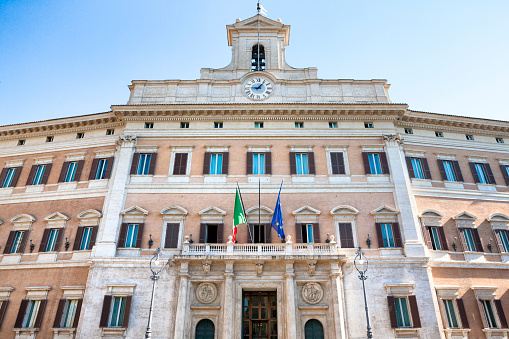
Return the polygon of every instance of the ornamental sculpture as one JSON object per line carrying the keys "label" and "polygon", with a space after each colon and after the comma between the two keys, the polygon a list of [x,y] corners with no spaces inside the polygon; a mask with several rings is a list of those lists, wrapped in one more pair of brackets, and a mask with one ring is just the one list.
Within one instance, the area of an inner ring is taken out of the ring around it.
{"label": "ornamental sculpture", "polygon": [[309,304],[316,304],[320,302],[323,296],[323,289],[319,283],[315,283],[311,282],[305,284],[302,289],[302,297],[305,302]]}
{"label": "ornamental sculpture", "polygon": [[384,142],[394,142],[401,145],[402,143],[403,145],[403,139],[401,136],[401,134],[397,133],[399,134],[385,134],[382,136]]}
{"label": "ornamental sculpture", "polygon": [[207,283],[201,283],[196,289],[196,298],[202,303],[207,304],[211,303],[216,299],[217,295],[217,290],[216,286],[212,283],[205,282]]}

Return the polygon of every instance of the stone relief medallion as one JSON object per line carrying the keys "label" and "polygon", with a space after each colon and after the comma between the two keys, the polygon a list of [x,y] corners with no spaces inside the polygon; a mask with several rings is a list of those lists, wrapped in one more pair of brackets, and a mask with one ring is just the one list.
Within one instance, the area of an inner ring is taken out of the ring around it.
{"label": "stone relief medallion", "polygon": [[310,282],[305,284],[302,289],[302,296],[303,300],[309,304],[316,304],[320,302],[323,296],[323,289],[319,283]]}
{"label": "stone relief medallion", "polygon": [[198,285],[196,289],[196,296],[198,300],[202,303],[207,304],[211,303],[216,299],[217,295],[217,290],[216,286],[212,283],[205,282]]}

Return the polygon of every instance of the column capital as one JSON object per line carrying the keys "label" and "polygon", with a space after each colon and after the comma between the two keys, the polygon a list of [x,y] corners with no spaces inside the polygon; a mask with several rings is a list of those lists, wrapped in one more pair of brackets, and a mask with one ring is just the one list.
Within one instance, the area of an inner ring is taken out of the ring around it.
{"label": "column capital", "polygon": [[382,135],[383,140],[386,145],[389,146],[398,147],[404,143],[404,139],[400,136],[402,135],[398,133],[399,134],[386,134]]}
{"label": "column capital", "polygon": [[134,147],[136,144],[137,140],[137,136],[135,135],[123,134],[125,135],[120,135],[117,141],[116,142],[117,145],[121,147]]}

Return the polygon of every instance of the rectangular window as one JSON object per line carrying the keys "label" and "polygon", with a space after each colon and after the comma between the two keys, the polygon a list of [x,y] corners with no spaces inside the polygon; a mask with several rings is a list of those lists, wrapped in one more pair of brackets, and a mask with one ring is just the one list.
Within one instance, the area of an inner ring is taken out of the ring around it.
{"label": "rectangular window", "polygon": [[413,134],[413,130],[408,128],[405,129],[405,134]]}
{"label": "rectangular window", "polygon": [[504,252],[509,252],[509,242],[508,231],[506,230],[496,230],[496,232],[498,235],[503,248]]}
{"label": "rectangular window", "polygon": [[452,300],[448,300],[444,299],[443,302],[447,320],[448,328],[459,328],[459,325],[457,320],[456,313],[454,307],[454,301]]}
{"label": "rectangular window", "polygon": [[76,312],[76,310],[78,306],[78,300],[66,300],[66,301],[62,315],[60,324],[60,328],[70,328],[74,327],[74,323]]}
{"label": "rectangular window", "polygon": [[265,153],[253,153],[253,169],[252,174],[256,174],[261,175],[265,174]]}
{"label": "rectangular window", "polygon": [[3,188],[10,187],[12,183],[14,176],[16,172],[17,168],[9,168],[7,171],[1,187]]}
{"label": "rectangular window", "polygon": [[457,181],[456,178],[452,161],[447,160],[443,160],[443,164],[447,180],[448,181]]}
{"label": "rectangular window", "polygon": [[496,138],[496,142],[499,143],[504,143],[504,139],[502,138]]}
{"label": "rectangular window", "polygon": [[304,175],[309,174],[309,170],[308,163],[307,153],[297,153],[295,154],[296,162],[296,174]]}
{"label": "rectangular window", "polygon": [[374,127],[373,123],[369,122],[365,122],[364,125],[365,128],[374,128]]}
{"label": "rectangular window", "polygon": [[49,234],[45,250],[45,252],[50,252],[55,251],[55,246],[57,241],[59,230],[60,229],[51,229],[49,233]]}
{"label": "rectangular window", "polygon": [[489,328],[498,328],[496,319],[495,314],[492,303],[490,300],[481,300],[481,301],[486,318],[487,322]]}
{"label": "rectangular window", "polygon": [[139,225],[137,224],[129,224],[127,227],[127,232],[126,237],[125,248],[136,248],[137,246],[136,241],[137,243],[138,231]]}
{"label": "rectangular window", "polygon": [[84,137],[84,133],[77,133],[76,138],[77,139],[83,139]]}
{"label": "rectangular window", "polygon": [[262,122],[255,122],[254,125],[255,128],[262,128],[264,127],[264,123]]}
{"label": "rectangular window", "polygon": [[370,172],[372,174],[382,174],[382,170],[381,165],[379,153],[368,153],[368,157]]}
{"label": "rectangular window", "polygon": [[108,164],[108,159],[106,158],[104,159],[99,159],[99,161],[97,163],[97,171],[94,179],[97,180],[106,178],[105,177]]}
{"label": "rectangular window", "polygon": [[113,135],[114,133],[114,129],[107,129],[106,131],[106,135]]}
{"label": "rectangular window", "polygon": [[38,165],[36,169],[34,177],[32,183],[32,185],[37,185],[41,184],[42,180],[46,167],[46,165]]}
{"label": "rectangular window", "polygon": [[138,164],[137,171],[136,173],[139,175],[148,175],[149,173],[150,164],[152,156],[151,154],[140,154],[139,156],[139,160]]}
{"label": "rectangular window", "polygon": [[313,230],[313,224],[303,224],[302,227],[302,242],[305,243],[314,243]]}
{"label": "rectangular window", "polygon": [[352,224],[350,223],[340,223],[338,224],[339,230],[340,242],[341,248],[354,248],[354,242],[352,228]]}
{"label": "rectangular window", "polygon": [[25,232],[23,231],[17,231],[14,237],[12,245],[10,250],[9,253],[14,254],[14,253],[18,253],[20,250],[23,238],[23,236]]}
{"label": "rectangular window", "polygon": [[443,132],[437,131],[435,131],[436,138],[437,137],[443,137]]}
{"label": "rectangular window", "polygon": [[78,165],[78,162],[70,162],[68,165],[67,169],[63,182],[70,182],[74,181],[75,176]]}
{"label": "rectangular window", "polygon": [[439,236],[437,227],[428,227],[428,232],[429,232],[433,250],[442,250],[442,245],[441,247]]}
{"label": "rectangular window", "polygon": [[304,128],[304,122],[295,122],[295,128]]}
{"label": "rectangular window", "polygon": [[223,157],[223,153],[212,153],[210,159],[210,167],[209,174],[218,174],[216,175],[222,174]]}
{"label": "rectangular window", "polygon": [[49,136],[46,138],[46,142],[53,142],[54,138],[53,136]]}
{"label": "rectangular window", "polygon": [[411,158],[411,163],[414,173],[415,178],[422,179],[424,179],[424,173],[422,163],[420,158]]}
{"label": "rectangular window", "polygon": [[144,126],[144,128],[151,129],[154,127],[154,123],[152,122],[146,122]]}
{"label": "rectangular window", "polygon": [[338,123],[336,122],[329,122],[329,128],[338,128]]}
{"label": "rectangular window", "polygon": [[79,250],[88,250],[90,246],[90,243],[93,230],[93,227],[87,227],[83,228],[83,233],[79,248]]}
{"label": "rectangular window", "polygon": [[397,317],[398,327],[402,328],[403,327],[412,327],[412,325],[410,319],[409,306],[408,308],[407,298],[394,298],[395,304],[395,308]]}
{"label": "rectangular window", "polygon": [[383,242],[384,247],[388,248],[389,247],[395,247],[394,237],[393,234],[392,225],[390,224],[381,224],[381,227]]}
{"label": "rectangular window", "polygon": [[189,122],[180,122],[180,128],[184,128],[185,129],[189,128]]}
{"label": "rectangular window", "polygon": [[476,250],[476,248],[472,233],[472,230],[467,228],[461,229],[464,236],[467,249],[465,250],[475,252]]}
{"label": "rectangular window", "polygon": [[332,174],[335,175],[342,174],[346,174],[346,172],[344,160],[344,156],[342,152],[330,152],[330,157]]}
{"label": "rectangular window", "polygon": [[467,135],[469,134],[465,135],[466,136],[466,140],[474,140],[474,139],[473,135]]}
{"label": "rectangular window", "polygon": [[26,140],[18,140],[18,141],[17,145],[20,146],[25,145]]}
{"label": "rectangular window", "polygon": [[113,297],[112,308],[111,306],[110,316],[109,327],[122,327],[123,325],[124,317],[126,302],[126,297]]}
{"label": "rectangular window", "polygon": [[223,128],[223,122],[214,122],[214,128]]}
{"label": "rectangular window", "polygon": [[24,328],[33,328],[38,314],[41,302],[40,300],[29,300],[26,309],[22,324],[23,329]]}
{"label": "rectangular window", "polygon": [[249,236],[252,236],[252,240],[251,243],[265,243],[267,239],[266,238],[266,228],[265,224],[251,224],[251,229],[249,230],[253,233]]}
{"label": "rectangular window", "polygon": [[205,243],[218,243],[218,225],[216,224],[208,224],[206,225],[205,234]]}
{"label": "rectangular window", "polygon": [[475,163],[474,166],[475,166],[475,170],[478,176],[479,180],[479,182],[484,184],[488,184],[488,180],[484,167],[482,163]]}
{"label": "rectangular window", "polygon": [[187,167],[188,153],[175,153],[173,175],[186,175],[187,171]]}

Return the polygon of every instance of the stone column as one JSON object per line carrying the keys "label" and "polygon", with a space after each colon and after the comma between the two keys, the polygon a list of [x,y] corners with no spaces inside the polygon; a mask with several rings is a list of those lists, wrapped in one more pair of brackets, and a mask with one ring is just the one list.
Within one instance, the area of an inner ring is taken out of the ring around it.
{"label": "stone column", "polygon": [[382,136],[386,147],[386,151],[390,168],[391,175],[395,189],[395,196],[396,208],[400,211],[401,219],[401,229],[403,234],[405,254],[408,256],[421,257],[426,256],[426,252],[418,218],[418,210],[411,186],[411,182],[409,177],[404,154],[401,146],[403,142],[400,135],[391,134]]}
{"label": "stone column", "polygon": [[116,254],[116,245],[118,229],[121,223],[121,217],[120,212],[124,209],[124,205],[126,196],[126,186],[129,180],[132,157],[136,143],[137,137],[133,135],[121,135],[117,143],[117,151],[115,155],[114,165],[109,185],[109,189],[104,202],[103,211],[103,216],[100,224],[98,237],[92,253],[92,257],[114,257]]}
{"label": "stone column", "polygon": [[226,263],[226,267],[224,275],[225,276],[224,289],[223,314],[223,339],[233,339],[234,317],[234,304],[233,281],[234,274],[233,271],[233,261],[228,260]]}
{"label": "stone column", "polygon": [[182,262],[180,268],[179,277],[180,275],[180,284],[178,298],[177,308],[175,318],[175,332],[174,338],[182,339],[184,338],[185,330],[186,314],[188,314],[188,285],[189,275],[188,270],[189,262]]}
{"label": "stone column", "polygon": [[286,339],[292,339],[297,338],[297,330],[295,298],[295,289],[293,261],[286,261],[285,284],[285,293],[286,307],[285,314],[286,318],[284,322],[286,325]]}
{"label": "stone column", "polygon": [[341,268],[337,262],[331,262],[331,270],[330,277],[331,281],[332,303],[334,318],[334,323],[336,338],[347,339],[346,316],[345,303],[343,295],[343,275],[341,272]]}

